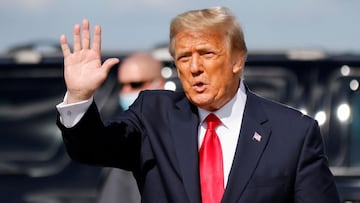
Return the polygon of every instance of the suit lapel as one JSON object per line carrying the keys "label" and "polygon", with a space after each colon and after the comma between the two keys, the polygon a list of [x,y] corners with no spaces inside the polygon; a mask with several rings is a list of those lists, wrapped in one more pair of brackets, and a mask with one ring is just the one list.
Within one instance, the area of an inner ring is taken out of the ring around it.
{"label": "suit lapel", "polygon": [[201,199],[199,186],[198,161],[198,130],[199,120],[197,110],[185,97],[177,103],[177,108],[174,112],[170,112],[171,115],[177,115],[175,116],[169,116],[171,129],[178,129],[172,132],[175,145],[175,149],[179,164],[185,190],[188,196],[191,203],[200,203]]}
{"label": "suit lapel", "polygon": [[[222,202],[237,202],[247,185],[247,184],[256,168],[259,161],[266,146],[271,133],[271,129],[267,127],[267,119],[262,111],[261,106],[258,102],[259,102],[259,98],[252,93],[248,91],[244,114],[240,133],[234,159],[225,192],[223,198]],[[262,137],[254,136],[256,133]]]}
{"label": "suit lapel", "polygon": [[[244,114],[239,138],[232,167],[222,202],[237,202],[240,198],[258,164],[264,150],[271,134],[271,130],[268,125],[267,119],[259,102],[259,98],[252,93],[248,91]],[[199,185],[198,158],[198,129],[199,121],[197,109],[185,97],[177,103],[177,108],[172,112],[168,113],[175,116],[169,116],[171,129],[180,129],[172,132],[172,136],[174,140],[176,153],[179,163],[180,170],[186,192],[191,203],[201,203],[201,198]],[[260,142],[253,138],[256,132],[261,136]]]}

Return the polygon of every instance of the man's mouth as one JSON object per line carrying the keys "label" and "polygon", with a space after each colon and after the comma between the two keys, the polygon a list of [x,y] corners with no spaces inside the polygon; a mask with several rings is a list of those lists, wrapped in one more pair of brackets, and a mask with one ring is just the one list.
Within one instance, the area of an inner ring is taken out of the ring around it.
{"label": "man's mouth", "polygon": [[195,83],[194,83],[192,87],[193,87],[193,89],[197,92],[202,92],[207,88],[207,84],[206,84],[202,82],[197,82]]}

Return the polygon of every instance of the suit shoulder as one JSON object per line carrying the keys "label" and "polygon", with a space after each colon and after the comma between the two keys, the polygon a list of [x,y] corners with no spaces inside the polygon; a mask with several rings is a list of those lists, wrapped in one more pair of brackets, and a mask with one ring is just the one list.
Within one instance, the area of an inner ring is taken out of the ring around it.
{"label": "suit shoulder", "polygon": [[145,90],[141,92],[140,92],[139,96],[140,100],[143,100],[143,102],[158,103],[167,103],[167,102],[171,103],[175,103],[178,101],[182,100],[186,97],[184,92],[180,92],[168,90]]}
{"label": "suit shoulder", "polygon": [[158,98],[156,97],[163,98],[170,98],[174,99],[179,98],[183,98],[185,96],[184,92],[178,92],[170,90],[144,90],[140,92],[140,95],[143,95],[145,97]]}
{"label": "suit shoulder", "polygon": [[257,99],[267,115],[276,115],[277,118],[281,120],[306,120],[309,122],[314,122],[313,118],[309,116],[304,114],[297,109],[293,107],[286,105],[282,103],[259,96],[252,93]]}

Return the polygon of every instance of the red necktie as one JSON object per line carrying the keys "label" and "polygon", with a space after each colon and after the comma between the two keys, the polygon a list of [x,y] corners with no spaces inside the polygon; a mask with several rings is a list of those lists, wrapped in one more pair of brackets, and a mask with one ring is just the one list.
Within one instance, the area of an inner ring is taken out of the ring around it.
{"label": "red necktie", "polygon": [[216,128],[221,122],[214,114],[210,114],[206,117],[205,122],[207,122],[207,128],[203,142],[200,148],[200,161],[199,165],[200,169],[200,181],[201,189],[202,203],[220,203],[224,192],[224,182],[223,165],[221,145],[218,137],[215,130]]}

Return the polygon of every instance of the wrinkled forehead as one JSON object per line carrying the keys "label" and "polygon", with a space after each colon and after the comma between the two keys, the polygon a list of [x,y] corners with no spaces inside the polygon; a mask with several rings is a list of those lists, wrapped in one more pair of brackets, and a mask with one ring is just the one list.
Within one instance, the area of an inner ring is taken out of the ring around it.
{"label": "wrinkled forehead", "polygon": [[204,30],[187,30],[185,31],[179,32],[175,37],[173,42],[174,56],[180,54],[181,52],[188,51],[192,49],[199,49],[203,48],[205,51],[207,48],[216,49],[228,49],[228,42],[226,34],[218,31]]}

